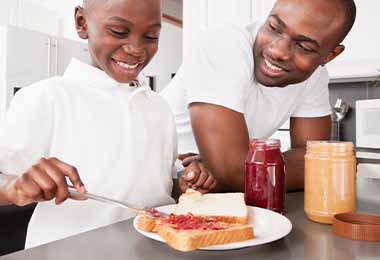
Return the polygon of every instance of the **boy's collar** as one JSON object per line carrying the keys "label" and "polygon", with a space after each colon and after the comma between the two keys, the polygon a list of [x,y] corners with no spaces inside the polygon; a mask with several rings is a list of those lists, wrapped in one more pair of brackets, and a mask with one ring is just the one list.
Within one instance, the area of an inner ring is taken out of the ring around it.
{"label": "boy's collar", "polygon": [[139,76],[136,80],[130,83],[120,83],[116,81],[109,76],[103,71],[93,66],[74,58],[73,57],[65,72],[63,77],[71,78],[82,82],[87,85],[105,88],[126,87],[131,87],[135,88],[143,85],[144,81],[143,77]]}

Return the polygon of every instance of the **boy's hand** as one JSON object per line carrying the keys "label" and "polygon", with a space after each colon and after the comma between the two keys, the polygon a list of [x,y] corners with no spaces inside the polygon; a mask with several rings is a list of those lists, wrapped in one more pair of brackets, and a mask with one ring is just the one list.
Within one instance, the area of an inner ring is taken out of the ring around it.
{"label": "boy's hand", "polygon": [[[29,170],[20,176],[14,176],[8,175],[6,183],[3,187],[4,191],[3,191],[8,201],[19,206],[24,206],[31,203],[46,200],[51,200],[55,197],[55,203],[59,204],[65,201],[69,197],[68,186],[65,178],[68,177],[72,184],[80,192],[85,194],[86,190],[75,167],[67,164],[55,158],[41,158],[37,163],[32,166]],[[80,198],[72,198],[76,200]]]}
{"label": "boy's hand", "polygon": [[179,179],[179,185],[182,192],[186,192],[186,189],[191,188],[200,192],[203,194],[208,192],[213,189],[216,185],[216,179],[212,176],[211,172],[207,170],[200,160],[196,159],[186,163],[186,167],[182,175]]}

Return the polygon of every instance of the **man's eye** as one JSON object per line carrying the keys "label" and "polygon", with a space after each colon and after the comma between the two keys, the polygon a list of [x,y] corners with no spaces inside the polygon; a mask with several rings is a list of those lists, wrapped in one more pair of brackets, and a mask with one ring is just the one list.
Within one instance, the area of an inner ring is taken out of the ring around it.
{"label": "man's eye", "polygon": [[298,47],[304,51],[308,52],[312,52],[315,51],[305,46],[301,43],[297,43],[297,47]]}
{"label": "man's eye", "polygon": [[269,22],[269,27],[271,31],[278,33],[280,33],[280,31],[274,26],[270,23]]}

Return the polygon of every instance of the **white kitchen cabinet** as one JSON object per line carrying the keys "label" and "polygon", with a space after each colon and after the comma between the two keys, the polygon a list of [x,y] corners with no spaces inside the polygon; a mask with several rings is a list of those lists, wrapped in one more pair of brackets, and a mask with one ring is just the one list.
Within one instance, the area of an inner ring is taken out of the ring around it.
{"label": "white kitchen cabinet", "polygon": [[357,81],[380,80],[380,47],[379,19],[380,1],[376,0],[357,0],[355,1],[357,8],[357,15],[355,23],[351,31],[344,41],[343,43],[346,47],[345,51],[333,61],[327,65],[332,83],[333,82],[352,82]]}
{"label": "white kitchen cabinet", "polygon": [[53,59],[54,66],[56,67],[55,72],[56,75],[62,75],[73,57],[78,59],[87,63],[91,62],[88,48],[87,43],[63,38],[58,38],[57,40],[56,53],[57,57]]}
{"label": "white kitchen cabinet", "polygon": [[85,43],[58,38],[45,34],[10,25],[0,25],[0,116],[2,116],[7,109],[12,98],[16,90],[23,87],[43,79],[53,76],[62,74],[72,56],[86,62],[89,62],[89,56],[87,51],[87,46]]}
{"label": "white kitchen cabinet", "polygon": [[4,113],[6,110],[13,95],[15,88],[19,88],[50,76],[52,67],[49,61],[49,56],[53,55],[54,50],[52,47],[52,39],[47,35],[8,25],[3,25],[0,28],[0,76],[1,83],[0,88],[0,113]]}

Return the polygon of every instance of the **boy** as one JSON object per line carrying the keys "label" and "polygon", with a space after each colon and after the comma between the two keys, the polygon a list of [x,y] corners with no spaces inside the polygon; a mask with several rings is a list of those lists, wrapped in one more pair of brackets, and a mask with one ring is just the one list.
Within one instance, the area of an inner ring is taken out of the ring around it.
{"label": "boy", "polygon": [[[83,201],[67,200],[61,207],[56,207],[50,200],[54,199],[56,204],[60,204],[69,198],[66,176],[77,190],[84,194],[87,190],[101,195],[132,203],[149,206],[156,206],[175,202],[171,197],[172,185],[172,170],[176,155],[176,138],[175,127],[170,109],[163,99],[153,92],[138,75],[149,62],[157,51],[161,22],[160,0],[89,0],[83,2],[83,7],[77,7],[75,13],[76,28],[79,36],[88,40],[89,51],[92,59],[92,66],[73,60],[62,77],[57,77],[42,81],[21,90],[14,99],[0,130],[0,170],[1,174],[0,202],[24,205],[39,201],[48,201],[37,205],[28,227],[26,247],[31,247],[79,233],[131,217],[133,212],[91,201]],[[182,188],[186,187],[186,180],[182,180]]]}

